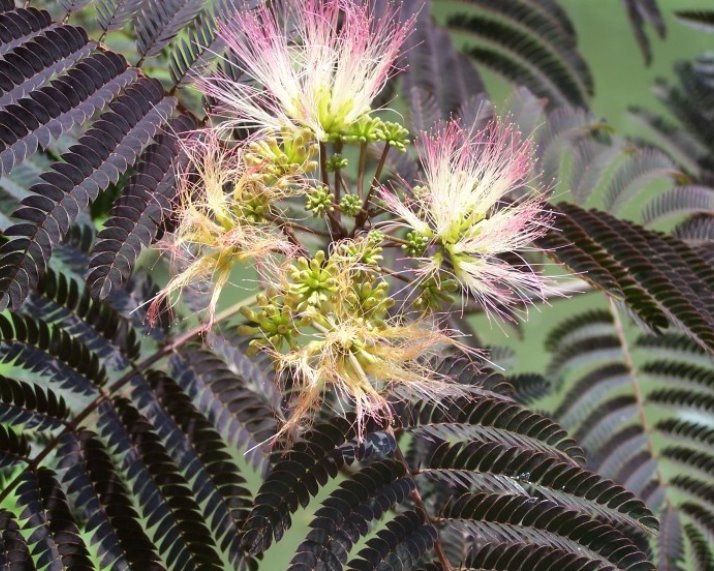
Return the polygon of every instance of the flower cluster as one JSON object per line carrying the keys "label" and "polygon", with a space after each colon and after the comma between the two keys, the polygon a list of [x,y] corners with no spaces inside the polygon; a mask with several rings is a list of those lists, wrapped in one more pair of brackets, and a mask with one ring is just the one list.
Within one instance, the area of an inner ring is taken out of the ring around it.
{"label": "flower cluster", "polygon": [[332,246],[329,259],[321,249],[310,259],[301,257],[286,271],[280,288],[261,298],[256,309],[245,309],[244,314],[251,323],[242,329],[243,333],[254,336],[253,346],[267,349],[273,357],[282,378],[288,378],[296,395],[291,414],[284,426],[283,431],[291,431],[310,419],[328,394],[332,399],[331,405],[344,408],[349,403],[357,413],[360,434],[364,417],[389,418],[390,409],[384,394],[390,384],[399,384],[414,392],[436,398],[461,392],[464,388],[450,383],[434,372],[431,366],[435,356],[446,347],[459,344],[429,318],[407,321],[404,315],[389,313],[394,301],[389,296],[389,285],[380,273],[382,235],[371,232],[365,239],[340,241]]}
{"label": "flower cluster", "polygon": [[188,159],[187,167],[175,177],[180,201],[176,208],[177,228],[165,243],[171,254],[173,275],[152,306],[155,310],[162,299],[171,297],[195,282],[210,282],[213,288],[208,307],[210,324],[221,291],[228,281],[235,264],[253,260],[265,274],[276,264],[276,255],[291,255],[296,248],[272,222],[277,203],[292,195],[303,193],[303,186],[298,176],[309,163],[310,152],[304,152],[299,156],[288,157],[270,140],[254,142],[245,147],[226,147],[213,130],[197,132],[183,143],[183,150]]}
{"label": "flower cluster", "polygon": [[[242,14],[219,31],[237,65],[250,79],[240,83],[223,74],[201,79],[197,86],[218,102],[212,125],[182,141],[189,165],[177,175],[179,194],[175,229],[164,241],[173,261],[170,280],[158,297],[176,299],[178,293],[196,282],[210,282],[209,321],[237,263],[258,269],[263,289],[252,306],[244,309],[243,333],[252,337],[252,349],[270,354],[279,378],[285,380],[285,423],[281,433],[300,431],[323,405],[356,411],[360,429],[366,417],[390,418],[387,395],[395,386],[434,399],[465,390],[434,371],[434,357],[445,350],[472,351],[456,340],[456,333],[443,327],[440,317],[458,291],[492,309],[515,304],[519,298],[544,292],[541,275],[513,264],[503,256],[526,247],[548,227],[537,196],[524,189],[531,171],[531,148],[514,129],[495,122],[479,131],[452,122],[416,139],[415,147],[424,169],[420,181],[404,181],[400,192],[382,187],[381,176],[391,150],[406,152],[411,136],[401,124],[378,117],[373,102],[390,76],[413,19],[400,23],[397,9],[387,7],[377,22],[366,3],[350,0],[287,0]],[[388,267],[393,253],[406,252],[408,264],[398,272]],[[400,291],[415,287],[419,294],[395,303],[397,284]],[[231,139],[236,126],[252,131],[247,141]]]}

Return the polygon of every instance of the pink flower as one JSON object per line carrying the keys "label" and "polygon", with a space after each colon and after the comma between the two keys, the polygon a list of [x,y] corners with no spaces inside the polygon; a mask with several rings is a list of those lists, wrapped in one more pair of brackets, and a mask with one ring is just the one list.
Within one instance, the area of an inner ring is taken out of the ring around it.
{"label": "pink flower", "polygon": [[222,26],[219,33],[236,59],[238,68],[258,85],[236,82],[224,74],[199,81],[199,88],[219,101],[219,113],[225,121],[221,127],[251,126],[275,134],[285,129],[308,128],[319,141],[343,132],[370,112],[373,100],[382,89],[393,70],[396,58],[414,20],[399,25],[395,7],[391,6],[376,20],[368,6],[351,0],[284,0],[240,15],[228,24]]}
{"label": "pink flower", "polygon": [[451,273],[459,283],[487,308],[497,313],[516,302],[544,296],[546,288],[544,277],[530,268],[525,261],[515,266],[505,261],[501,256],[527,247],[546,232],[550,224],[550,217],[542,208],[543,195],[528,188],[532,162],[531,144],[512,127],[493,121],[481,130],[465,129],[455,120],[424,135],[417,141],[418,153],[424,169],[424,176],[419,186],[410,189],[410,197],[401,199],[389,191],[382,192],[387,207],[401,218],[404,223],[419,235],[430,239],[436,250],[430,257],[422,259],[422,272],[429,274],[442,271]]}

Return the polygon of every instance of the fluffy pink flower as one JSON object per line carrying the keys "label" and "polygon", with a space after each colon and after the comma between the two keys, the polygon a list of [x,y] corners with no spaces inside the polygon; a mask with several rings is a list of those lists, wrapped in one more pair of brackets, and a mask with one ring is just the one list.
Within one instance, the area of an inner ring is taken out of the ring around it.
{"label": "fluffy pink flower", "polygon": [[[498,312],[505,306],[544,295],[546,287],[543,276],[529,268],[525,262],[518,267],[503,260],[501,255],[525,248],[547,231],[551,219],[542,209],[542,196],[527,189],[532,163],[532,146],[513,127],[494,121],[481,130],[462,128],[458,122],[453,121],[422,137],[416,142],[425,175],[420,186],[411,189],[409,198],[402,199],[390,192],[382,192],[387,206],[417,233],[438,246],[435,254],[423,260],[422,270],[427,273],[448,271],[477,299],[488,309]],[[525,191],[526,197],[513,196],[516,189]]]}
{"label": "fluffy pink flower", "polygon": [[240,15],[220,29],[219,33],[236,59],[238,68],[258,84],[239,83],[224,75],[199,80],[199,88],[220,102],[219,114],[225,119],[222,127],[252,126],[275,134],[286,128],[307,128],[320,140],[342,132],[370,112],[372,103],[387,81],[412,22],[399,25],[395,6],[389,6],[377,21],[368,5],[349,0],[284,0]]}

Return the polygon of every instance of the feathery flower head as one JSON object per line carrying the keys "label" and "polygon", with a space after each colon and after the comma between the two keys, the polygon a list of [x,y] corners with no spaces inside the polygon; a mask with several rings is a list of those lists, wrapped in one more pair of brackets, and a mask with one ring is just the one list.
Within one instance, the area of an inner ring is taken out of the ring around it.
{"label": "feathery flower head", "polygon": [[243,147],[227,148],[214,131],[208,130],[182,142],[189,162],[182,172],[176,173],[179,202],[176,208],[177,228],[164,242],[172,257],[172,277],[151,306],[156,307],[159,300],[167,298],[193,284],[207,281],[211,283],[212,293],[208,309],[211,320],[221,291],[226,284],[236,263],[253,260],[259,271],[272,269],[277,255],[291,255],[294,248],[269,218],[270,210],[277,201],[301,191],[298,182],[291,182],[284,176],[279,182],[272,173],[270,177],[271,184],[266,184],[262,167],[247,164]]}
{"label": "feathery flower head", "polygon": [[[334,406],[352,405],[357,415],[359,435],[367,418],[389,419],[392,413],[385,394],[389,385],[398,384],[406,390],[436,400],[450,394],[460,394],[464,389],[434,372],[430,362],[447,347],[457,345],[453,338],[430,319],[409,322],[403,315],[391,316],[388,311],[394,302],[389,296],[389,285],[379,274],[380,248],[375,239],[344,240],[333,245],[329,258],[323,252],[310,259],[299,259],[288,273],[284,285],[269,299],[265,297],[259,311],[248,310],[244,312],[252,324],[242,331],[257,336],[256,343],[272,356],[281,378],[291,378],[294,396],[290,415],[280,433],[289,432],[308,424],[323,402],[328,401]],[[292,308],[293,321],[284,319],[287,307]],[[281,335],[275,336],[274,323],[283,325]]]}
{"label": "feathery flower head", "polygon": [[329,400],[335,406],[351,405],[357,416],[359,435],[368,418],[390,419],[392,412],[385,393],[390,385],[400,385],[409,393],[437,401],[447,396],[461,394],[464,389],[434,372],[431,363],[446,347],[455,345],[454,339],[428,322],[402,322],[398,319],[390,320],[379,326],[373,326],[370,322],[348,315],[338,315],[326,319],[324,323],[313,323],[314,331],[308,335],[305,344],[287,352],[269,351],[275,360],[280,376],[286,373],[293,379],[292,389],[296,395],[290,416],[283,427],[283,433],[310,424],[315,413],[324,400]]}
{"label": "feathery flower head", "polygon": [[382,89],[393,70],[395,61],[412,24],[412,20],[404,24],[398,23],[397,8],[390,5],[377,20],[368,5],[352,0],[284,0],[240,15],[219,30],[220,35],[236,59],[239,69],[256,82],[258,86],[235,82],[225,75],[198,80],[199,88],[220,103],[225,128],[252,126],[271,133],[277,133],[286,128],[308,128],[319,141],[346,134],[372,111],[372,102]]}
{"label": "feathery flower head", "polygon": [[[498,313],[500,309],[532,295],[542,295],[545,287],[544,278],[525,266],[514,266],[501,259],[502,255],[527,247],[538,237],[545,233],[549,225],[549,217],[542,209],[542,196],[530,194],[524,198],[509,199],[509,194],[527,185],[532,163],[532,145],[512,127],[494,120],[481,130],[465,129],[455,120],[441,126],[417,141],[417,149],[425,172],[420,185],[410,188],[409,198],[402,199],[385,189],[382,194],[388,209],[397,214],[411,230],[406,247],[408,254],[421,255],[422,271],[427,275],[446,270],[487,308]],[[431,254],[426,253],[429,245],[436,246]]]}

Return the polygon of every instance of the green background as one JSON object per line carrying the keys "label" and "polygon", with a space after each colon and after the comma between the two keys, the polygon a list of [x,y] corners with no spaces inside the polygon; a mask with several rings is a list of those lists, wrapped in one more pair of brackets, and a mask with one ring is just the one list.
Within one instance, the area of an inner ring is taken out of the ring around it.
{"label": "green background", "polygon": [[704,8],[712,9],[712,2],[699,0],[657,0],[667,23],[667,37],[663,40],[658,39],[649,27],[647,31],[652,43],[653,60],[650,67],[646,67],[620,0],[561,0],[574,22],[578,35],[580,48],[593,73],[596,92],[591,108],[619,129],[631,133],[637,130],[636,122],[627,116],[627,106],[635,105],[655,109],[660,109],[650,88],[656,77],[673,77],[673,68],[676,62],[693,58],[701,52],[714,50],[714,36],[693,29],[682,24],[673,16],[676,10]]}

